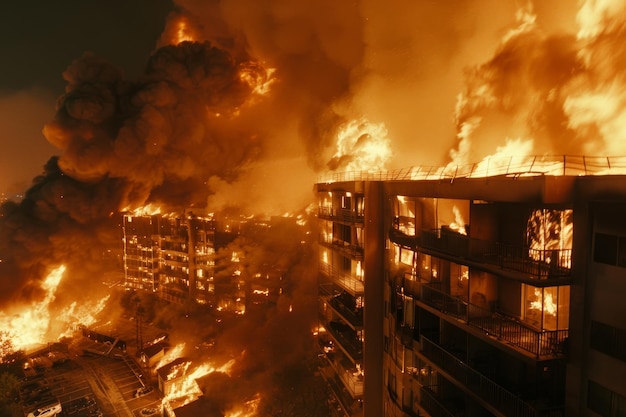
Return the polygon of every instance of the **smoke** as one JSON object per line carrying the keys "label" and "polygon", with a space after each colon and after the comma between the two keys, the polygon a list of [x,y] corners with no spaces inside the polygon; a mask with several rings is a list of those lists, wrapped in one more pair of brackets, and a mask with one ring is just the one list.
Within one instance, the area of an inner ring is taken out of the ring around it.
{"label": "smoke", "polygon": [[624,36],[624,6],[616,2],[583,2],[577,16],[579,31],[549,33],[542,25],[531,3],[517,12],[517,24],[506,33],[492,58],[481,65],[468,69],[467,82],[457,101],[456,120],[458,144],[450,153],[453,165],[461,165],[477,162],[495,153],[510,155],[556,155],[619,156],[625,154],[624,139],[624,78],[626,74],[623,65],[624,48],[619,40]]}

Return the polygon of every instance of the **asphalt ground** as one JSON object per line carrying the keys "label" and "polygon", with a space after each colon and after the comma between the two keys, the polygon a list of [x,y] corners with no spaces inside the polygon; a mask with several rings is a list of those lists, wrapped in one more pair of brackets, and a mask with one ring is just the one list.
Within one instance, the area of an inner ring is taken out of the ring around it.
{"label": "asphalt ground", "polygon": [[[148,417],[161,410],[161,395],[157,388],[144,395],[137,396],[138,389],[152,385],[152,381],[145,377],[142,370],[131,356],[107,345],[83,337],[77,336],[63,354],[63,358],[55,363],[44,359],[49,357],[51,350],[41,350],[29,356],[38,364],[29,379],[21,383],[20,399],[25,415],[48,398],[57,398],[63,407],[58,417]],[[109,352],[109,356],[92,353],[98,351]]]}

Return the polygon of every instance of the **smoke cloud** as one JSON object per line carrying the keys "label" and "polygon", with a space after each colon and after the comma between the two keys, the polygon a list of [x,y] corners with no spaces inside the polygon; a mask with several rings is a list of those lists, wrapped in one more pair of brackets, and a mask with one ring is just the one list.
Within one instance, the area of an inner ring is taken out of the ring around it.
{"label": "smoke cloud", "polygon": [[[389,5],[371,0],[350,2],[314,1],[178,0],[155,50],[141,74],[131,81],[113,64],[89,52],[72,62],[63,74],[67,86],[57,103],[56,116],[43,128],[46,139],[59,150],[59,156],[49,160],[21,202],[5,202],[0,208],[0,292],[3,303],[41,299],[40,281],[58,264],[67,264],[64,294],[72,298],[103,273],[106,248],[119,244],[119,213],[152,203],[166,211],[239,209],[247,213],[279,214],[309,205],[314,176],[331,168],[342,170],[354,155],[337,155],[336,140],[341,129],[357,119],[384,125],[393,157],[390,168],[474,162],[507,147],[519,147],[530,153],[623,153],[625,96],[623,58],[624,7],[608,2],[583,2],[577,11],[568,0],[528,3],[518,10],[518,2],[488,1],[420,2],[405,0]],[[357,142],[359,150],[366,149],[369,136],[363,134]]]}

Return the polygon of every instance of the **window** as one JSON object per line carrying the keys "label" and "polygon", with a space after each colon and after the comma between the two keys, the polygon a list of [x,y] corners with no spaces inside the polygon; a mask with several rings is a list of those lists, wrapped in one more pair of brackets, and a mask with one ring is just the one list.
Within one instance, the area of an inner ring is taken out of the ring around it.
{"label": "window", "polygon": [[587,404],[588,408],[603,416],[610,417],[611,403],[611,391],[594,382],[589,379],[588,386],[588,393]]}
{"label": "window", "polygon": [[626,398],[614,392],[591,380],[588,380],[588,390],[587,407],[602,416],[609,417],[626,417]]}
{"label": "window", "polygon": [[595,236],[594,257],[594,261],[607,264],[613,265],[617,265],[618,244],[618,240],[617,236],[610,235],[601,233],[596,233]]}
{"label": "window", "polygon": [[591,321],[590,347],[598,351],[623,361],[626,362],[626,330],[617,328],[597,321]]}

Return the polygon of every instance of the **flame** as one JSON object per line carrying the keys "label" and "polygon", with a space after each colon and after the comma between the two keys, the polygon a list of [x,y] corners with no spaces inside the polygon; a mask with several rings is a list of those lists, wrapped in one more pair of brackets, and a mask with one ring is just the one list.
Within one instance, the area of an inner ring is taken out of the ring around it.
{"label": "flame", "polygon": [[[572,210],[554,210],[540,209],[533,211],[529,217],[527,224],[527,236],[530,256],[537,261],[543,261],[549,264],[557,262],[559,266],[569,267],[571,263],[571,258],[566,250],[572,249],[573,237],[573,231]],[[562,259],[552,259],[553,256],[560,256]]]}
{"label": "flame", "polygon": [[257,393],[254,398],[250,400],[245,402],[240,408],[233,409],[228,411],[225,415],[225,417],[253,417],[256,415],[259,403],[260,403],[261,396]]}
{"label": "flame", "polygon": [[[49,306],[54,301],[56,290],[63,277],[66,267],[61,265],[50,272],[42,283],[41,288],[45,291],[45,295],[43,299],[33,305],[21,306],[9,311],[0,312],[0,327],[4,332],[3,338],[7,339],[14,349],[21,350],[41,344],[46,343],[46,336],[49,330],[50,324],[50,319]],[[12,352],[0,350],[0,354],[2,357]]]}
{"label": "flame", "polygon": [[197,37],[188,21],[184,16],[180,16],[175,25],[176,25],[175,39],[173,41],[174,44],[178,44],[186,41],[195,42]]}
{"label": "flame", "polygon": [[542,292],[540,288],[535,288],[534,293],[536,300],[530,303],[530,309],[541,310],[545,313],[555,316],[557,311],[557,306],[553,300],[552,292],[546,290],[542,300]]}
{"label": "flame", "polygon": [[179,408],[196,400],[203,394],[198,385],[196,380],[214,372],[219,372],[228,374],[229,376],[236,359],[231,359],[222,365],[217,367],[209,363],[204,363],[196,367],[190,372],[191,362],[187,361],[173,367],[167,377],[168,380],[172,380],[168,390],[165,394],[162,403],[163,408],[171,410],[174,403]]}
{"label": "flame", "polygon": [[380,171],[385,169],[387,163],[391,156],[390,141],[386,127],[383,123],[374,124],[363,118],[359,120],[354,120],[344,125],[338,134],[336,144],[337,149],[329,165],[334,170],[341,168],[347,171]]}
{"label": "flame", "polygon": [[450,224],[450,229],[454,230],[463,235],[467,235],[467,233],[465,227],[465,222],[459,209],[456,205],[454,206],[453,207],[453,212],[455,217],[455,221],[454,222]]}
{"label": "flame", "polygon": [[78,324],[88,327],[95,323],[97,321],[97,317],[105,307],[111,295],[106,295],[94,304],[87,303],[79,305],[76,301],[72,302],[69,306],[65,307],[63,311],[58,315],[57,320],[68,324],[67,329],[61,333],[59,337],[69,337],[72,331],[72,327]]}
{"label": "flame", "polygon": [[127,207],[121,211],[126,212],[131,212],[133,216],[128,216],[130,221],[132,221],[132,217],[136,217],[158,215],[162,213],[162,207],[152,204],[147,204],[147,205],[133,209]]}
{"label": "flame", "polygon": [[269,68],[265,69],[255,62],[248,62],[241,65],[239,75],[240,79],[248,84],[252,89],[252,95],[265,96],[269,94],[271,87],[276,81],[275,75],[276,69],[274,68]]}
{"label": "flame", "polygon": [[175,346],[166,352],[164,355],[156,365],[154,369],[158,369],[165,365],[182,356],[185,348],[185,343],[180,343]]}

